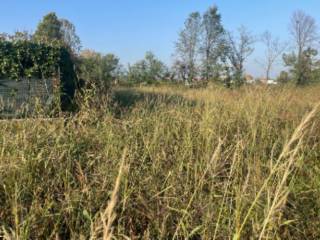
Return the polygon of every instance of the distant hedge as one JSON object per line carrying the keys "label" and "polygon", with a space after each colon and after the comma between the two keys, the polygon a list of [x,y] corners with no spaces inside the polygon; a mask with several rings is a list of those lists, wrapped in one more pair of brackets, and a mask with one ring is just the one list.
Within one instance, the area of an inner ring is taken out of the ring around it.
{"label": "distant hedge", "polygon": [[62,110],[68,110],[72,104],[76,86],[77,78],[74,68],[74,64],[70,54],[66,48],[57,44],[46,44],[29,41],[14,41],[0,40],[0,78],[5,78],[15,80],[19,80],[29,78],[36,78],[40,79],[58,77],[60,80],[60,86],[61,106]]}

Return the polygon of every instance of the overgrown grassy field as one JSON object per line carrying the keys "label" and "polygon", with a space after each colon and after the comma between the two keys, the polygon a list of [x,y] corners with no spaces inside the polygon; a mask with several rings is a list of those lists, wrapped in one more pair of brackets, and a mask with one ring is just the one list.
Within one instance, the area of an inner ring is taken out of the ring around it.
{"label": "overgrown grassy field", "polygon": [[40,119],[0,122],[0,236],[5,239],[233,239],[320,239],[320,86],[306,88],[282,88],[250,87],[234,90],[220,88],[192,89],[173,87],[148,87],[116,90],[112,100],[106,105],[97,106],[88,101],[75,116],[67,120],[57,119],[46,121]]}

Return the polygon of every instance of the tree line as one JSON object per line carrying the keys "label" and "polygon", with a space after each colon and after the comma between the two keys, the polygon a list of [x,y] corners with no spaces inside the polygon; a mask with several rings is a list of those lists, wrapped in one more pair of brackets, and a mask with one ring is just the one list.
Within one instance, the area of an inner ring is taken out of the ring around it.
{"label": "tree line", "polygon": [[298,85],[304,85],[313,82],[319,81],[320,63],[318,56],[317,43],[320,41],[315,19],[302,11],[296,11],[292,16],[289,28],[289,33],[293,42],[284,42],[275,37],[268,31],[258,36],[254,36],[249,30],[242,26],[239,27],[237,33],[234,34],[224,28],[221,21],[221,15],[216,6],[212,6],[202,15],[198,12],[191,13],[187,19],[176,43],[176,60],[174,64],[174,68],[179,80],[189,83],[196,80],[206,83],[210,81],[221,82],[228,87],[235,86],[239,86],[245,83],[245,70],[244,65],[249,56],[254,52],[256,43],[260,42],[264,45],[265,53],[264,58],[258,61],[261,66],[264,70],[264,77],[266,80],[271,79],[271,73],[275,65],[280,63],[281,57],[287,71],[282,71],[276,80],[280,83],[285,83],[292,82]]}
{"label": "tree line", "polygon": [[282,71],[276,79],[281,83],[294,83],[298,85],[303,85],[320,80],[320,62],[318,58],[317,44],[319,40],[318,30],[314,18],[301,11],[297,11],[292,15],[289,31],[292,41],[291,43],[281,41],[267,31],[260,36],[255,36],[246,28],[241,25],[235,34],[229,31],[222,25],[222,17],[216,5],[207,9],[204,13],[194,12],[189,15],[185,21],[183,28],[179,33],[175,46],[174,61],[170,67],[163,63],[150,51],[146,53],[144,59],[127,66],[120,65],[120,59],[113,54],[104,54],[88,49],[82,49],[81,41],[76,32],[75,25],[66,19],[61,19],[54,13],[49,13],[41,20],[33,34],[26,32],[20,32],[10,35],[4,33],[0,35],[0,40],[11,41],[25,41],[63,45],[69,52],[72,57],[75,70],[81,83],[89,85],[94,84],[103,91],[109,88],[111,84],[151,84],[163,82],[181,82],[188,85],[193,84],[206,85],[210,82],[223,84],[227,87],[241,86],[246,83],[245,74],[245,63],[254,51],[256,42],[261,42],[265,47],[265,56],[258,62],[264,70],[265,79],[270,79],[273,68],[282,60],[287,70]]}

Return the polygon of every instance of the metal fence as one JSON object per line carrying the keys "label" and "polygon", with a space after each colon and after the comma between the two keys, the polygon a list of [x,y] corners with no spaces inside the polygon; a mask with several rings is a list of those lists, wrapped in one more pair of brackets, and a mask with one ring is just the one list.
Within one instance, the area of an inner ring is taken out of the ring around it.
{"label": "metal fence", "polygon": [[17,81],[13,80],[4,79],[0,79],[0,117],[14,115],[20,110],[28,105],[28,109],[32,109],[34,103],[33,99],[38,99],[41,103],[45,105],[49,103],[53,98],[53,84],[52,80],[48,79],[22,79]]}

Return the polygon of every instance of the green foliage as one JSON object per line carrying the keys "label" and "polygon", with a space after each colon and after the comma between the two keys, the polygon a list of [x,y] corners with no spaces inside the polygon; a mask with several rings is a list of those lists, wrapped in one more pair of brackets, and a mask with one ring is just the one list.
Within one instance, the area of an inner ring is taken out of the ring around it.
{"label": "green foliage", "polygon": [[177,70],[182,71],[177,73],[185,78],[182,80],[187,83],[191,83],[198,74],[198,62],[197,62],[199,54],[201,34],[202,29],[201,14],[198,12],[194,12],[189,15],[184,24],[183,30],[179,33],[179,37],[176,43],[176,50],[177,62],[181,66],[177,66]]}
{"label": "green foliage", "polygon": [[59,19],[53,11],[52,13],[47,14],[39,24],[35,33],[33,36],[33,40],[37,42],[46,43],[58,43],[66,47],[72,53],[76,54],[80,51],[81,45],[80,38],[76,33],[76,29],[74,25],[69,21],[65,19]]}
{"label": "green foliage", "polygon": [[317,64],[317,67],[312,71],[311,82],[312,83],[319,83],[320,81],[320,62],[317,62],[316,66]]}
{"label": "green foliage", "polygon": [[[312,109],[315,101],[319,100],[319,87],[298,89],[286,88],[245,87],[235,90],[216,88],[202,90],[168,87],[143,87],[139,90],[123,89],[123,100],[120,94],[114,105],[116,113],[106,110],[110,105],[89,105],[68,121],[61,119],[44,120],[0,121],[0,239],[102,239],[103,220],[118,173],[120,159],[124,154],[125,165],[112,218],[113,239],[259,239],[263,226],[267,224],[266,232],[260,239],[320,239],[320,113],[304,122],[303,126],[299,127],[304,115]],[[118,107],[124,101],[129,104]]]}
{"label": "green foliage", "polygon": [[61,58],[61,48],[52,45],[40,44],[32,42],[24,41],[16,41],[12,42],[8,41],[0,41],[0,72],[1,76],[17,80],[23,78],[29,78],[33,77],[40,78],[46,78],[51,77],[56,74],[58,69]]}
{"label": "green foliage", "polygon": [[77,78],[74,69],[73,61],[68,50],[58,44],[47,44],[21,40],[13,41],[0,40],[0,78],[6,78],[16,80],[20,80],[26,78],[36,78],[40,79],[56,77],[60,79],[61,93],[61,103],[62,110],[67,110],[71,104],[75,91]]}
{"label": "green foliage", "polygon": [[242,25],[238,30],[238,36],[236,37],[230,33],[228,34],[227,49],[227,57],[231,65],[233,82],[235,86],[239,87],[245,83],[244,78],[245,69],[244,66],[245,62],[252,53],[253,53],[254,49],[253,45],[255,41],[255,39],[251,33]]}
{"label": "green foliage", "polygon": [[116,79],[119,67],[119,58],[112,54],[103,55],[94,51],[86,50],[81,53],[80,58],[80,66],[81,78],[85,80],[88,84],[95,85],[102,91],[108,90],[112,82],[112,81]]}
{"label": "green foliage", "polygon": [[[202,15],[198,12],[191,13],[185,22],[183,30],[180,32],[178,40],[176,44],[176,60],[173,67],[176,76],[189,85],[193,81],[202,82],[205,86],[209,81],[220,82],[224,82],[225,86],[229,87],[234,86],[239,87],[245,83],[244,79],[245,69],[244,65],[249,56],[253,53],[255,40],[252,34],[243,26],[238,29],[238,37],[225,30],[222,24],[221,17],[217,7],[214,6],[209,8]],[[228,68],[228,74],[224,73]]]}
{"label": "green foliage", "polygon": [[69,50],[65,47],[61,47],[60,50],[60,57],[59,66],[60,82],[61,98],[60,96],[61,104],[61,110],[64,111],[70,111],[74,109],[74,105],[73,100],[78,80],[77,75],[75,71],[75,67],[74,62]]}
{"label": "green foliage", "polygon": [[215,79],[221,70],[221,65],[219,62],[225,58],[224,46],[225,38],[225,31],[222,25],[221,16],[216,6],[212,6],[203,14],[202,21],[202,36],[201,40],[200,53],[202,57],[202,65],[201,67],[203,76],[207,81],[211,79]]}
{"label": "green foliage", "polygon": [[291,79],[288,72],[284,71],[281,71],[277,79],[277,82],[281,84],[285,84],[290,82],[291,80]]}
{"label": "green foliage", "polygon": [[62,24],[54,12],[47,14],[39,24],[36,31],[34,35],[34,40],[41,42],[49,42],[62,40],[63,35],[62,34],[61,30]]}
{"label": "green foliage", "polygon": [[163,63],[158,59],[156,57],[152,52],[147,52],[144,59],[138,62],[131,66],[129,66],[128,76],[128,80],[129,82],[138,83],[149,83],[147,84],[155,83],[159,82],[165,79],[168,74],[168,70],[164,63]]}
{"label": "green foliage", "polygon": [[294,53],[286,54],[283,55],[283,59],[286,66],[290,68],[290,72],[292,76],[293,79],[297,85],[304,85],[309,83],[312,82],[314,74],[316,74],[319,68],[315,68],[320,64],[314,58],[318,55],[318,51],[314,49],[310,48],[306,49],[308,50],[303,51],[301,55],[300,56]]}

